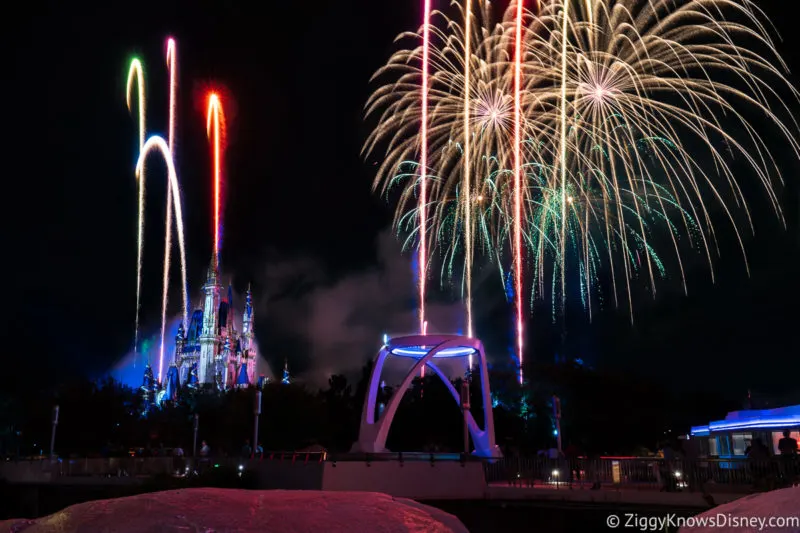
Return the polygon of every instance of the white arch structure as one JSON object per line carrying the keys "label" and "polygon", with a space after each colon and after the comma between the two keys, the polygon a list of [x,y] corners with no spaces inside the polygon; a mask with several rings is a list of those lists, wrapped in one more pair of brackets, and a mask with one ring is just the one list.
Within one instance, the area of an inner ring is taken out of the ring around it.
{"label": "white arch structure", "polygon": [[[478,360],[484,417],[484,428],[479,427],[470,411],[466,413],[468,428],[475,447],[474,455],[482,457],[501,457],[502,455],[495,443],[494,426],[488,375],[488,370],[483,346],[481,340],[457,335],[420,335],[394,338],[387,341],[379,353],[372,369],[360,425],[358,440],[353,447],[354,451],[369,453],[380,453],[387,452],[385,445],[393,419],[406,390],[410,387],[415,376],[419,375],[422,368],[427,366],[439,377],[448,389],[455,402],[460,406],[460,393],[432,360],[437,359],[477,356]],[[383,367],[389,355],[417,359],[415,363],[391,398],[380,417],[376,417],[376,403]]]}

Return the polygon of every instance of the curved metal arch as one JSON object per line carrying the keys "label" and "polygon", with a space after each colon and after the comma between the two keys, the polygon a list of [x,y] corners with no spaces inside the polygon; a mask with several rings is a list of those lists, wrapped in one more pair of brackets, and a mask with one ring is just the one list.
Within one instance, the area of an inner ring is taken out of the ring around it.
{"label": "curved metal arch", "polygon": [[[449,348],[472,347],[478,356],[484,416],[484,428],[479,427],[471,412],[467,413],[467,423],[475,448],[475,455],[483,457],[498,457],[502,455],[495,443],[493,417],[486,360],[482,342],[477,339],[453,335],[433,335],[429,336],[413,336],[391,339],[381,350],[376,358],[371,374],[362,414],[358,440],[353,446],[354,451],[373,453],[386,452],[385,444],[395,415],[404,394],[423,367],[428,366],[443,382],[456,402],[460,405],[460,395],[450,381],[432,361],[438,353]],[[387,358],[396,347],[433,346],[426,354],[417,360],[387,404],[382,416],[377,420],[375,416],[377,396],[381,374]]]}

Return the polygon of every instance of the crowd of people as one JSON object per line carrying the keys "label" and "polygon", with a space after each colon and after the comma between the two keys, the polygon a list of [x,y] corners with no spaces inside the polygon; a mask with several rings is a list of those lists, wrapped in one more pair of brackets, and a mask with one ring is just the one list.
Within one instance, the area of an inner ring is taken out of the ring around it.
{"label": "crowd of people", "polygon": [[798,463],[800,459],[797,440],[791,437],[790,431],[786,430],[778,443],[778,449],[780,461],[777,470],[770,468],[769,460],[770,456],[769,448],[758,438],[753,439],[746,452],[749,464],[750,473],[754,484],[757,489],[768,490],[776,487],[796,485],[799,481],[798,476],[800,469]]}

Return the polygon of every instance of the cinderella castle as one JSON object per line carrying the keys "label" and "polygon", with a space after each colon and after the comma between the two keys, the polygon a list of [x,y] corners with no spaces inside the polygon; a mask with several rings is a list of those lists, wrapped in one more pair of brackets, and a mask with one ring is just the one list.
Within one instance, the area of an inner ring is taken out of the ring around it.
{"label": "cinderella castle", "polygon": [[164,401],[177,401],[180,388],[224,391],[233,388],[243,388],[253,385],[263,386],[264,377],[256,377],[256,363],[257,355],[254,332],[252,296],[249,286],[246,294],[241,321],[241,331],[237,330],[232,289],[228,286],[227,295],[223,298],[223,288],[220,281],[218,262],[212,259],[202,291],[204,296],[202,308],[193,311],[187,329],[181,322],[175,339],[174,358],[170,362],[163,385],[154,380],[152,368],[148,365],[145,369],[142,391],[146,401],[159,404]]}

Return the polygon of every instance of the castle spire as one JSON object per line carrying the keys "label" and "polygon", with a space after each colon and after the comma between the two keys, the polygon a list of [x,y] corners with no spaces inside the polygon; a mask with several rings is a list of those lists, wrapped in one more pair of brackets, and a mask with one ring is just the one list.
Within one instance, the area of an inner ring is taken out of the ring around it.
{"label": "castle spire", "polygon": [[186,343],[186,334],[183,323],[182,321],[179,325],[177,333],[175,339],[175,351],[174,355],[173,364],[180,364],[182,355],[184,347]]}
{"label": "castle spire", "polygon": [[282,384],[286,385],[290,384],[290,376],[288,368],[288,358],[285,358],[285,362],[284,367],[283,374],[281,382]]}
{"label": "castle spire", "polygon": [[218,263],[216,255],[212,255],[206,281],[202,288],[204,293],[203,318],[202,332],[199,339],[200,350],[197,377],[200,383],[212,383],[215,375],[214,367],[215,361],[221,347],[222,341],[220,337],[219,308],[220,302],[220,289]]}
{"label": "castle spire", "polygon": [[[253,317],[252,294],[250,284],[248,284],[245,301],[245,307],[243,315],[242,327],[243,331],[242,332],[249,341],[253,336],[252,328],[253,324]],[[250,348],[250,343],[247,343],[246,348]]]}
{"label": "castle spire", "polygon": [[212,256],[208,270],[207,275],[206,285],[212,286],[218,284],[219,276],[219,268],[218,259],[216,255],[212,255]]}
{"label": "castle spire", "polygon": [[243,313],[242,324],[241,349],[247,355],[246,362],[250,383],[256,383],[256,371],[257,349],[255,340],[254,329],[253,315],[252,294],[250,284],[248,284],[245,300],[245,308]]}

